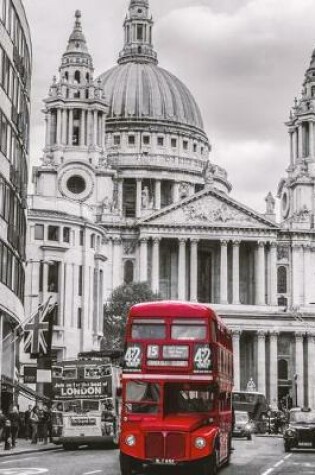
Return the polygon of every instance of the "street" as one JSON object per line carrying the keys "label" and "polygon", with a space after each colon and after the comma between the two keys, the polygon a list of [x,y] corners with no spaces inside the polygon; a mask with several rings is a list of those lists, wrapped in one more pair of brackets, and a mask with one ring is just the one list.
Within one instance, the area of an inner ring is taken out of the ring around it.
{"label": "street", "polygon": [[[54,451],[4,457],[0,458],[0,475],[39,475],[43,474],[52,475],[119,475],[118,451],[110,449],[104,450],[88,450],[83,448],[79,450],[66,452],[57,447]],[[222,475],[295,475],[315,474],[315,451],[307,450],[286,454],[284,453],[282,438],[254,437],[252,441],[238,440],[233,440],[234,451],[232,457],[231,464],[220,471]],[[170,469],[166,472],[170,475],[178,472]]]}

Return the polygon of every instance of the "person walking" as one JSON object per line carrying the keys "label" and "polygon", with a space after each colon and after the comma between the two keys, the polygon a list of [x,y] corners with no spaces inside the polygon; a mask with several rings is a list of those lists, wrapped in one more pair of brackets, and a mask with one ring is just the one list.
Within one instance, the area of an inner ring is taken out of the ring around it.
{"label": "person walking", "polygon": [[4,437],[4,431],[6,419],[5,415],[4,415],[2,410],[0,408],[0,443],[1,443]]}
{"label": "person walking", "polygon": [[44,444],[47,444],[48,442],[48,437],[50,437],[50,430],[51,416],[50,411],[47,405],[44,405],[43,408],[43,415],[42,430],[42,434],[44,442]]}
{"label": "person walking", "polygon": [[32,411],[32,407],[30,404],[25,412],[24,418],[25,422],[25,436],[26,440],[30,439],[31,437],[31,423],[30,418]]}
{"label": "person walking", "polygon": [[38,410],[36,406],[35,406],[32,411],[30,417],[31,428],[32,436],[32,444],[37,444],[38,440],[38,425],[39,421],[38,414]]}
{"label": "person walking", "polygon": [[5,423],[3,435],[4,439],[4,450],[9,450],[12,448],[11,429],[11,422],[9,418],[6,418]]}
{"label": "person walking", "polygon": [[12,448],[15,448],[16,444],[16,440],[18,435],[20,423],[20,418],[19,411],[17,406],[13,406],[12,410],[9,414],[9,419],[11,422],[11,430],[12,444]]}

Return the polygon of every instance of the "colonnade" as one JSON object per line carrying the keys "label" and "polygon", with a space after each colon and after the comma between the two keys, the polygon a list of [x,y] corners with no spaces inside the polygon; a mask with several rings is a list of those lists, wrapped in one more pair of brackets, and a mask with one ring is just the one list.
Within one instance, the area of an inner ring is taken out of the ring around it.
{"label": "colonnade", "polygon": [[[315,354],[315,334],[309,332],[305,333],[299,332],[292,334],[292,345],[293,351],[291,357],[295,367],[291,371],[291,375],[289,370],[288,378],[291,382],[291,393],[293,397],[293,405],[297,404],[299,407],[307,406],[314,408],[315,404],[315,375],[313,369]],[[269,395],[270,404],[274,406],[278,405],[278,389],[279,385],[278,368],[278,359],[280,356],[278,350],[279,331],[259,330],[252,336],[257,344],[256,358],[257,386],[256,390],[264,394]],[[247,389],[241,384],[243,367],[241,359],[241,335],[247,331],[233,330],[233,337],[234,363],[234,391]],[[267,340],[269,343],[269,356],[267,360]]]}
{"label": "colonnade", "polygon": [[[261,242],[251,243],[256,246],[254,259],[255,273],[254,279],[255,285],[255,305],[277,305],[277,254],[276,243]],[[241,241],[235,240],[230,241],[226,240],[220,240],[220,295],[219,302],[215,303],[226,304],[231,303],[236,305],[240,304],[240,249]],[[197,301],[198,293],[198,252],[201,240],[196,238],[190,238],[180,237],[178,240],[178,299],[185,300]],[[140,250],[139,254],[140,262],[140,273],[139,277],[142,282],[148,280],[148,247],[150,242],[152,242],[152,256],[151,279],[152,290],[159,293],[160,269],[160,250],[162,238],[158,237],[153,237],[152,239],[144,238],[140,239]],[[229,302],[228,293],[229,280],[232,280],[232,301]],[[229,265],[228,252],[229,246],[232,246],[232,266]],[[187,296],[187,288],[191,289]],[[187,286],[188,278],[190,284]]]}
{"label": "colonnade", "polygon": [[[46,147],[54,145],[59,146],[70,146],[74,145],[83,146],[98,146],[104,148],[105,146],[105,124],[106,116],[103,111],[85,109],[81,107],[79,108],[60,108],[62,107],[46,111]],[[78,142],[74,144],[74,130],[76,121],[79,129]],[[55,123],[53,129],[52,117],[55,113]],[[79,118],[75,120],[75,112],[79,113]]]}

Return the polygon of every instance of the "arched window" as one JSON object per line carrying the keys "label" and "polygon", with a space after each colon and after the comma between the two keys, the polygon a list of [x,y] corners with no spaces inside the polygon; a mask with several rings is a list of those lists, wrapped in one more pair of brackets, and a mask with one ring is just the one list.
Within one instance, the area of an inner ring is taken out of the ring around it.
{"label": "arched window", "polygon": [[81,75],[80,71],[75,71],[74,78],[75,83],[80,84],[81,80]]}
{"label": "arched window", "polygon": [[288,364],[287,360],[284,359],[280,359],[278,362],[278,379],[283,380],[288,380]]}
{"label": "arched window", "polygon": [[280,293],[287,293],[287,271],[286,267],[282,266],[280,266],[279,268],[278,266],[277,277],[277,292]]}
{"label": "arched window", "polygon": [[125,262],[124,271],[124,281],[126,284],[130,284],[133,282],[134,278],[134,265],[132,261],[129,260]]}
{"label": "arched window", "polygon": [[90,78],[90,77],[89,73],[86,73],[86,81],[89,82]]}
{"label": "arched window", "polygon": [[315,97],[315,86],[312,86],[311,89],[311,93],[312,97]]}
{"label": "arched window", "polygon": [[95,234],[91,234],[90,239],[90,247],[94,249],[95,249]]}
{"label": "arched window", "polygon": [[65,72],[65,76],[64,77],[67,82],[69,80],[69,76],[68,72]]}

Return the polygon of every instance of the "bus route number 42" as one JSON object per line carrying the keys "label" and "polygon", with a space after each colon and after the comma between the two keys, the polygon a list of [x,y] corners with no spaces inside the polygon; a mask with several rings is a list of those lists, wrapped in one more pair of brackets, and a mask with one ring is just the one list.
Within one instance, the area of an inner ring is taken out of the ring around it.
{"label": "bus route number 42", "polygon": [[140,346],[135,345],[133,346],[128,347],[125,356],[125,361],[127,368],[139,368],[141,363],[141,350]]}
{"label": "bus route number 42", "polygon": [[197,369],[209,370],[211,367],[211,351],[209,347],[207,346],[202,346],[197,348],[194,359],[195,367]]}

